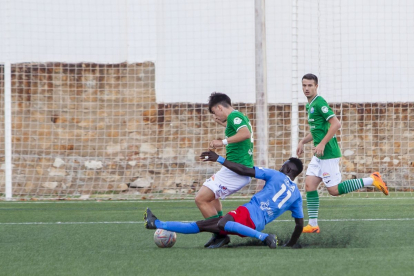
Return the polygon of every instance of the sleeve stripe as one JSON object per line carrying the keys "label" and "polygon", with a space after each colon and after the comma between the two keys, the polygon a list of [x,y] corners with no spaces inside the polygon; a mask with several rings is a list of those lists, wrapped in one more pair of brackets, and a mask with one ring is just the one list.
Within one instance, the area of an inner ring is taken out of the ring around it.
{"label": "sleeve stripe", "polygon": [[238,130],[244,127],[247,127],[247,125],[243,125],[241,126],[238,128],[237,128],[236,132],[240,131]]}
{"label": "sleeve stripe", "polygon": [[327,121],[331,118],[335,116],[335,114],[334,114],[330,115],[330,116],[326,118],[326,122]]}

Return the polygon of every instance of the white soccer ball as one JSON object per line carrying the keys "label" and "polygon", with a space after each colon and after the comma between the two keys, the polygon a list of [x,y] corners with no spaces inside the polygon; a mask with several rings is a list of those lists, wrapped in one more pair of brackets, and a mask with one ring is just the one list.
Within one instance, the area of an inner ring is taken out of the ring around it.
{"label": "white soccer ball", "polygon": [[176,233],[174,232],[169,231],[161,229],[157,229],[154,234],[154,241],[157,246],[161,248],[167,248],[171,247],[175,244],[176,240]]}

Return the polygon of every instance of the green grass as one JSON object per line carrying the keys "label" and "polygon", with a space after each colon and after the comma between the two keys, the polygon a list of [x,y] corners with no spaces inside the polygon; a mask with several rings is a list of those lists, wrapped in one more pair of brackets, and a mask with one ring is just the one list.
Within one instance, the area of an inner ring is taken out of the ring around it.
{"label": "green grass", "polygon": [[[211,236],[207,233],[192,235],[177,234],[177,241],[173,248],[159,249],[153,242],[153,230],[146,230],[142,221],[142,214],[148,205],[161,220],[197,220],[202,217],[192,201],[124,202],[0,202],[0,275],[239,275],[412,275],[414,268],[414,198],[394,199],[370,199],[337,198],[321,200],[320,217],[321,234],[303,234],[299,241],[301,249],[279,248],[273,251],[250,238],[233,237],[229,247],[213,250],[206,249],[202,246]],[[287,240],[295,226],[289,214],[284,214],[279,220],[268,225],[264,231],[277,234],[281,240]],[[247,201],[223,201],[225,213]],[[378,220],[374,219],[395,219],[391,220]]]}

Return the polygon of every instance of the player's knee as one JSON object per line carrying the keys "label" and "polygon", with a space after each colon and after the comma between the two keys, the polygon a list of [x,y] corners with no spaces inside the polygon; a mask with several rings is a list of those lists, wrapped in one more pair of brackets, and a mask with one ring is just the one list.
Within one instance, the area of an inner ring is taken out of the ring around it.
{"label": "player's knee", "polygon": [[307,192],[311,191],[315,190],[314,189],[313,185],[311,185],[307,183],[305,183],[305,189]]}
{"label": "player's knee", "polygon": [[220,219],[217,225],[219,229],[224,231],[225,230],[225,226],[228,221],[227,219],[223,218],[221,219]]}
{"label": "player's knee", "polygon": [[313,176],[307,176],[305,179],[305,188],[306,192],[314,191],[317,190],[317,189],[319,185],[322,180],[321,178]]}
{"label": "player's knee", "polygon": [[197,206],[206,202],[205,198],[204,198],[200,195],[199,194],[197,195],[196,196],[194,200]]}
{"label": "player's knee", "polygon": [[222,218],[220,219],[217,225],[220,230],[225,230],[225,226],[228,221],[234,221],[233,217],[231,215],[227,214]]}
{"label": "player's knee", "polygon": [[196,196],[194,200],[196,205],[199,206],[200,206],[200,205],[202,202],[200,198]]}
{"label": "player's knee", "polygon": [[330,195],[335,196],[339,196],[339,194],[338,187],[336,186],[332,186],[334,187],[328,187],[327,189]]}
{"label": "player's knee", "polygon": [[206,188],[203,186],[197,194],[195,198],[195,202],[197,206],[212,202],[214,199],[215,201],[215,196],[213,192],[207,188]]}
{"label": "player's knee", "polygon": [[335,196],[339,196],[339,195],[338,191],[328,191],[330,195]]}

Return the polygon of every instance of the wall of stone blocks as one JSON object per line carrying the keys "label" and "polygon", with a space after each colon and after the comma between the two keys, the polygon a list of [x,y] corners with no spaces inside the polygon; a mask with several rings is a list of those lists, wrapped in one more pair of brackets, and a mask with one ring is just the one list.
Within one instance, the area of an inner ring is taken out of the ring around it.
{"label": "wall of stone blocks", "polygon": [[[12,65],[13,194],[24,197],[43,196],[61,197],[100,194],[120,194],[138,197],[157,197],[161,195],[168,195],[180,197],[193,196],[207,178],[221,167],[217,164],[208,164],[198,161],[199,154],[208,149],[209,140],[224,138],[224,128],[215,124],[205,104],[173,103],[165,104],[156,102],[155,88],[155,65],[151,62],[130,64],[58,63],[25,63]],[[373,171],[380,171],[388,181],[389,185],[400,190],[411,191],[414,184],[414,103],[336,103],[331,105],[342,122],[342,128],[338,134],[344,156],[341,162],[344,179],[365,177]],[[278,168],[290,156],[291,138],[291,106],[287,104],[269,104],[269,167]],[[1,101],[0,129],[1,160],[4,164],[4,126],[3,85],[0,85]],[[234,107],[249,116],[254,130],[256,123],[254,104],[235,103]],[[299,137],[303,137],[308,130],[304,105],[299,105],[300,131]],[[257,190],[255,181],[240,194],[250,194]],[[4,193],[4,171],[0,170],[0,193]],[[311,146],[308,145],[303,160],[307,163],[311,157]],[[303,175],[296,181],[303,189]],[[220,149],[219,154],[226,154]]]}

